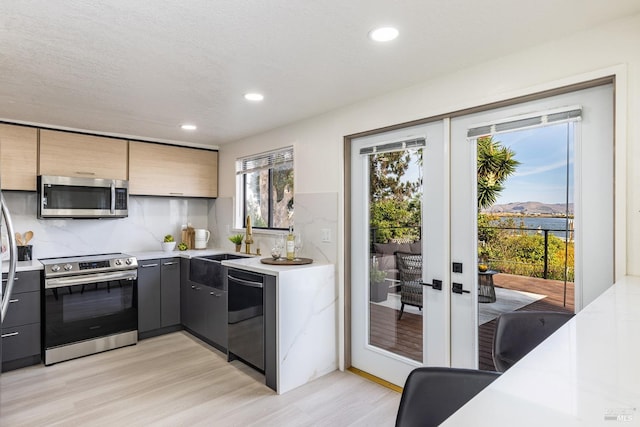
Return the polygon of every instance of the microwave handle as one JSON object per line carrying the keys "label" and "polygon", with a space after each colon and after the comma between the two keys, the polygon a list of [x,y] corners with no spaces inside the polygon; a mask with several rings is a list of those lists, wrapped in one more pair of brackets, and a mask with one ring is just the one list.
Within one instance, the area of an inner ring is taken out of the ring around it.
{"label": "microwave handle", "polygon": [[116,201],[115,192],[115,181],[111,181],[110,189],[111,191],[111,199],[110,210],[111,214],[115,214],[115,205]]}

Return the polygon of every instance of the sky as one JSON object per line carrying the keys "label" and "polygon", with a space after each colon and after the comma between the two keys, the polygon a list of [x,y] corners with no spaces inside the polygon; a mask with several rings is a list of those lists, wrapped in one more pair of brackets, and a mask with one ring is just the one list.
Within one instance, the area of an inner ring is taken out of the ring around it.
{"label": "sky", "polygon": [[[515,153],[515,159],[520,162],[515,173],[510,176],[504,184],[505,188],[498,197],[496,204],[503,204],[519,202],[565,203],[567,196],[567,131],[569,138],[569,203],[573,203],[573,156],[573,123],[562,123],[553,125],[522,130],[495,135],[494,140],[499,141],[505,146],[511,148]],[[402,180],[414,181],[419,179],[422,171],[417,164],[412,163]]]}
{"label": "sky", "polygon": [[569,202],[573,203],[573,124],[562,123],[554,125],[523,130],[495,135],[494,140],[500,141],[503,145],[512,149],[515,153],[515,159],[521,163],[517,168],[515,173],[508,178],[504,185],[505,188],[498,198],[496,204],[533,201],[545,203],[564,203],[566,199],[567,183],[567,132],[570,140],[569,155]]}

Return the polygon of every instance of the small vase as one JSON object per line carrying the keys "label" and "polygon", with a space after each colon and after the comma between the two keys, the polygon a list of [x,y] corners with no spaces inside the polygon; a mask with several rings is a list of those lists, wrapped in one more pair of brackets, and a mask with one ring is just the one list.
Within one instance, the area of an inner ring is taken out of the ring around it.
{"label": "small vase", "polygon": [[241,246],[243,245],[239,244],[235,244],[235,250],[236,252],[240,252],[241,250]]}

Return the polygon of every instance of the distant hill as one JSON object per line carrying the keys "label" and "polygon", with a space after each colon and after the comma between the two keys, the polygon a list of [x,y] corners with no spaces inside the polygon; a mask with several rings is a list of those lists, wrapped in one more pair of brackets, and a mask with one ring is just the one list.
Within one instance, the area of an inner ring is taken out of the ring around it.
{"label": "distant hill", "polygon": [[[530,202],[517,202],[505,204],[497,204],[483,210],[484,213],[500,213],[509,214],[532,215],[564,215],[567,209],[566,205],[562,203],[554,204],[550,204],[528,201]],[[569,214],[573,216],[574,210],[573,203],[569,203],[568,208]]]}

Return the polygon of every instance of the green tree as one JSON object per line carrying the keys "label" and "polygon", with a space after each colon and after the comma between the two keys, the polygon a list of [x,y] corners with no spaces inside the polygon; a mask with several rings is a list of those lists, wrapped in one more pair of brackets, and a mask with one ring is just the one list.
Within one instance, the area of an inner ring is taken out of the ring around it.
{"label": "green tree", "polygon": [[517,167],[520,163],[515,159],[515,152],[509,148],[505,147],[498,141],[494,140],[492,136],[484,136],[477,139],[477,184],[478,210],[484,209],[489,207],[495,203],[500,192],[504,189],[503,184],[510,175],[514,173]]}
{"label": "green tree", "polygon": [[410,240],[418,240],[420,231],[415,228],[421,224],[422,183],[420,179],[414,180],[408,180],[406,176],[411,167],[422,166],[422,150],[406,150],[386,153],[369,155],[370,202],[370,227],[375,230],[375,241],[384,243],[394,238],[406,238]]}

